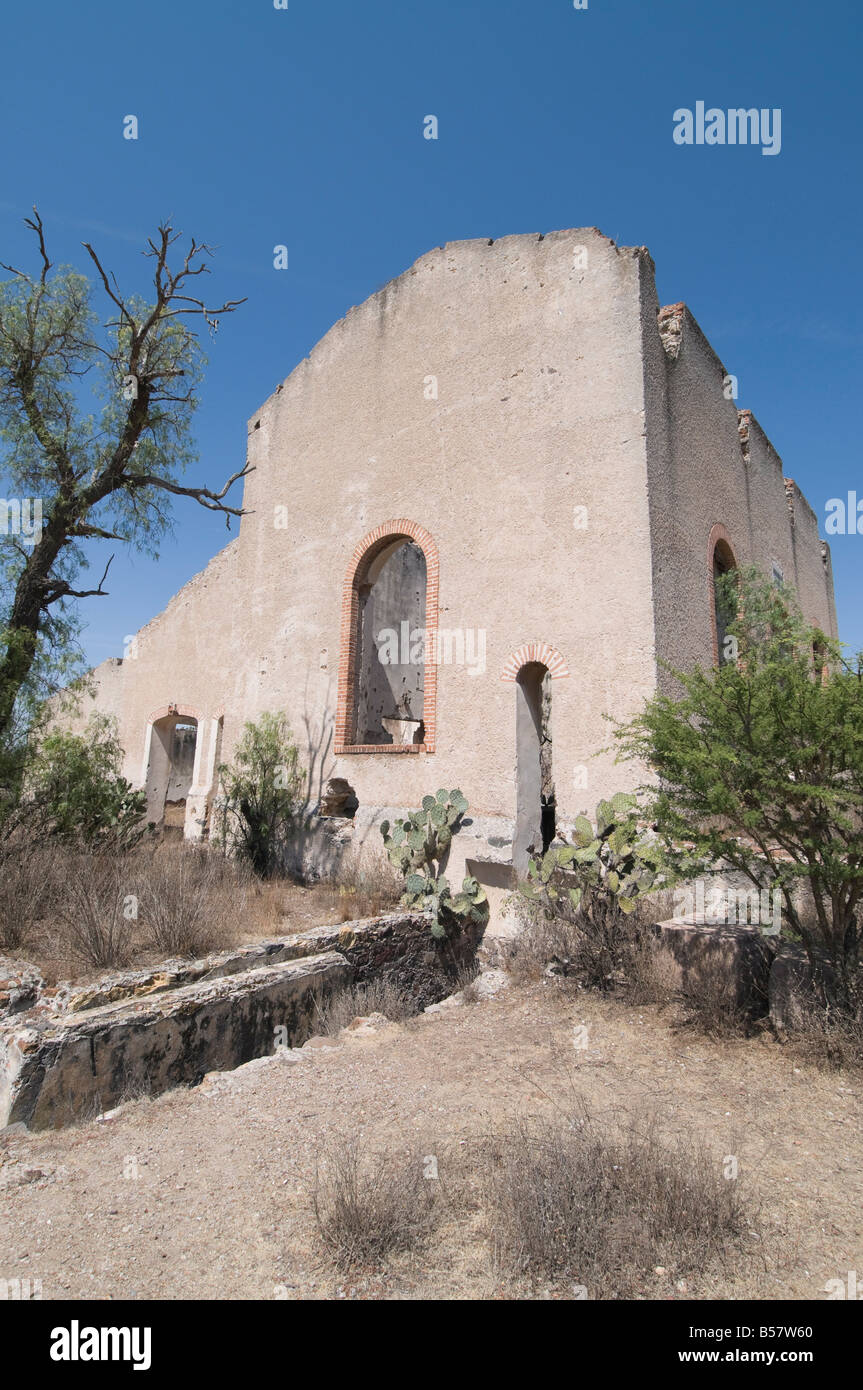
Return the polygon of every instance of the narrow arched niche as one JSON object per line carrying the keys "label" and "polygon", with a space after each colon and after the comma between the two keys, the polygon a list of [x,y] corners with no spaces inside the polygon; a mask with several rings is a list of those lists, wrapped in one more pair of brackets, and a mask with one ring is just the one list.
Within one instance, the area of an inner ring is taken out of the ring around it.
{"label": "narrow arched niche", "polygon": [[526,872],[530,858],[540,855],[548,848],[555,836],[555,796],[553,774],[551,710],[551,676],[547,667],[539,662],[530,662],[521,667],[516,678],[516,816],[513,846],[513,864],[518,874]]}
{"label": "narrow arched niche", "polygon": [[727,574],[737,568],[736,558],[726,535],[719,534],[712,545],[711,568],[712,620],[714,646],[714,661],[716,665],[722,665],[730,659],[726,646],[727,631],[729,615],[727,605],[722,601],[719,581]]}

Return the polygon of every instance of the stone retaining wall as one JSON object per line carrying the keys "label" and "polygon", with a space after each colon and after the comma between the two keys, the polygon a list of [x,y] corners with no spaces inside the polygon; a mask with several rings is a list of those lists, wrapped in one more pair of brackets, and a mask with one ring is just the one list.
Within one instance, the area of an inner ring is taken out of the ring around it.
{"label": "stone retaining wall", "polygon": [[277,1044],[296,1048],[315,1032],[317,1012],[328,994],[385,975],[414,996],[419,1010],[451,993],[460,968],[472,958],[477,942],[468,934],[455,943],[434,941],[427,917],[403,912],[258,942],[195,961],[169,960],[155,969],[113,973],[92,984],[45,990],[31,966],[6,961],[0,975],[0,1089],[0,1127],[20,1122],[33,1129],[59,1127],[111,1108],[137,1094],[156,1095],[175,1086],[195,1084],[209,1071],[224,1071],[275,1051]]}

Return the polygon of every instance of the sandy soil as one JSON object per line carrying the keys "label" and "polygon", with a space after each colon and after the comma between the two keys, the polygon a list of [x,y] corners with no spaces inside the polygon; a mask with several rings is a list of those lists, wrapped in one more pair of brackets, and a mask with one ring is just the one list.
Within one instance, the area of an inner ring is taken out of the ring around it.
{"label": "sandy soil", "polygon": [[[825,1299],[824,1282],[863,1268],[863,1089],[858,1079],[803,1068],[770,1038],[720,1044],[673,1031],[655,1009],[634,1010],[593,996],[564,996],[549,982],[384,1028],[368,1036],[342,1034],[338,1046],[307,1046],[300,1061],[265,1059],[192,1089],[126,1105],[111,1118],[60,1133],[0,1135],[0,1278],[41,1278],[43,1298],[491,1298],[556,1296],[554,1291],[506,1286],[492,1269],[482,1195],[482,1142],[521,1114],[543,1114],[577,1094],[603,1115],[655,1115],[667,1133],[700,1136],[720,1165],[726,1155],[737,1155],[740,1181],[761,1213],[761,1235],[749,1260],[680,1291],[657,1274],[655,1296]],[[311,1209],[316,1157],[339,1134],[358,1134],[369,1149],[393,1152],[419,1144],[438,1159],[444,1217],[423,1254],[395,1259],[384,1272],[348,1281],[335,1273],[321,1248]],[[587,1049],[573,1047],[574,1028],[587,1026]]]}

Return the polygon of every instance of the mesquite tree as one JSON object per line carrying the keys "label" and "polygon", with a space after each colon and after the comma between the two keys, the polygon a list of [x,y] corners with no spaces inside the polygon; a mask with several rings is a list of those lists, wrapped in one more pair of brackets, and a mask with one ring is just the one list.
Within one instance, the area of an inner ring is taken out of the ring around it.
{"label": "mesquite tree", "polygon": [[[242,299],[211,307],[191,292],[197,278],[209,272],[210,247],[193,239],[173,267],[169,262],[180,234],[165,222],[142,254],[152,261],[152,291],[147,300],[123,294],[89,242],[84,244],[109,304],[103,322],[93,310],[93,285],[73,267],[54,267],[49,258],[42,221],[37,210],[26,222],[36,237],[40,269],[32,275],[0,262],[12,278],[0,284],[0,473],[9,492],[41,502],[41,524],[27,537],[9,533],[7,505],[3,537],[3,589],[0,595],[0,745],[9,740],[17,705],[50,653],[60,654],[76,622],[68,601],[102,595],[112,556],[95,588],[82,585],[87,540],[117,540],[149,553],[170,524],[170,495],[187,497],[228,517],[243,514],[224,500],[231,486],[249,471],[246,466],[234,473],[219,491],[181,485],[177,478],[195,455],[189,430],[204,361],[193,323],[203,320],[214,333],[219,315],[234,311]],[[99,403],[96,412],[84,408],[81,387],[93,384]]]}
{"label": "mesquite tree", "polygon": [[[718,582],[732,640],[731,658],[717,668],[675,672],[679,687],[674,697],[655,694],[638,717],[616,731],[624,754],[649,766],[655,775],[646,812],[671,854],[685,846],[688,863],[723,861],[744,873],[757,888],[770,882],[783,893],[785,930],[805,947],[817,976],[825,959],[834,975],[821,983],[826,992],[835,990],[842,1006],[863,1017],[863,656],[846,660],[838,643],[804,620],[792,591],[776,588],[755,570],[732,571]],[[797,890],[802,883],[811,888],[811,914],[801,910]]]}

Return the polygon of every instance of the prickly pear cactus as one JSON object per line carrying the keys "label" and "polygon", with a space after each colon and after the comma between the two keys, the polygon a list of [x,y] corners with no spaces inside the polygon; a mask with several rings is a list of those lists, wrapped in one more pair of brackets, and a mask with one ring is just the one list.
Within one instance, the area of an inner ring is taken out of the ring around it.
{"label": "prickly pear cactus", "polygon": [[469,805],[461,790],[439,789],[436,796],[426,795],[420,808],[394,823],[382,822],[381,832],[390,862],[405,876],[405,888],[401,904],[419,911],[431,911],[434,915],[432,935],[438,938],[446,936],[451,929],[472,923],[483,924],[488,916],[487,898],[480,884],[472,877],[465,878],[460,892],[453,895],[446,878],[439,869]]}
{"label": "prickly pear cactus", "polygon": [[589,915],[600,905],[631,915],[642,896],[670,884],[669,868],[663,848],[645,833],[638,823],[637,796],[618,792],[611,800],[601,800],[596,807],[595,826],[586,815],[579,816],[575,822],[571,843],[553,844],[540,861],[530,860],[526,882],[519,886],[527,898],[554,907],[565,893],[569,905],[574,911]]}

